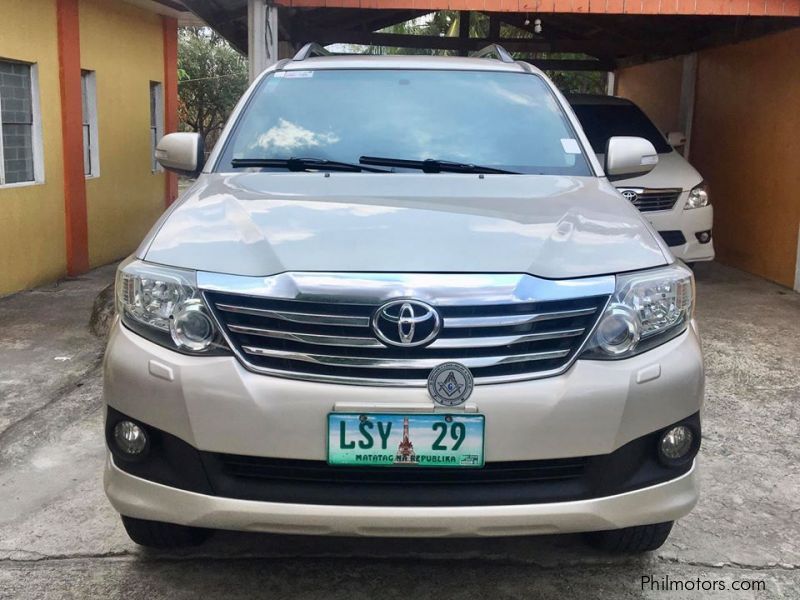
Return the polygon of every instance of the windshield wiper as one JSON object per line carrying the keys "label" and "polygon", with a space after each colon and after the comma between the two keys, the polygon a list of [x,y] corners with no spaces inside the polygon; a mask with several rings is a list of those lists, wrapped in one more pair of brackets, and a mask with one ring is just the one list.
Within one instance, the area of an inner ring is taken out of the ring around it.
{"label": "windshield wiper", "polygon": [[519,174],[515,172],[489,167],[465,163],[431,159],[421,160],[413,160],[367,156],[362,156],[359,162],[364,165],[369,165],[404,168],[421,170],[426,173],[439,173],[443,172],[460,173],[497,174]]}
{"label": "windshield wiper", "polygon": [[313,170],[317,171],[368,172],[385,173],[390,172],[384,169],[372,168],[359,164],[307,157],[293,157],[288,159],[246,158],[235,158],[230,162],[234,168],[258,167],[267,168],[281,168],[296,172],[303,172]]}

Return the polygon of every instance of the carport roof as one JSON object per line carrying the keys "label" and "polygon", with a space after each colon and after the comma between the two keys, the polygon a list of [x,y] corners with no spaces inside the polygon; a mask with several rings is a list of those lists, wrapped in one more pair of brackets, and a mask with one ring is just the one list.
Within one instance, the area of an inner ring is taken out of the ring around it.
{"label": "carport roof", "polygon": [[[464,53],[498,42],[509,50],[523,55],[542,52],[583,53],[600,61],[563,61],[562,66],[540,65],[544,68],[611,70],[622,64],[630,64],[683,54],[701,49],[740,41],[800,25],[800,0],[536,0],[350,0],[275,0],[278,10],[279,40],[287,42],[296,49],[309,42],[452,50]],[[379,30],[442,9],[482,12],[490,17],[490,33],[487,38],[457,37],[437,37],[386,33]],[[247,49],[247,0],[180,0],[184,4],[246,55]],[[500,21],[530,32],[533,37],[508,39],[500,38]],[[535,17],[542,19],[542,33],[534,34],[532,22]]]}
{"label": "carport roof", "polygon": [[[731,15],[756,16],[800,16],[800,0],[521,0],[275,0],[276,4],[290,7],[311,8],[407,9],[424,10],[464,10],[498,12],[560,13],[637,14]],[[231,3],[245,3],[240,0]]]}

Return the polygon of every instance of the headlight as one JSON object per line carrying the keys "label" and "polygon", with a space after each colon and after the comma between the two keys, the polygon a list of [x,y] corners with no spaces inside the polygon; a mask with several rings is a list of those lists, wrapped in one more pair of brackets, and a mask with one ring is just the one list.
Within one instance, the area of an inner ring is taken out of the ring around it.
{"label": "headlight", "polygon": [[710,204],[710,199],[708,191],[708,186],[703,182],[692,189],[689,194],[687,201],[685,205],[685,209],[692,209],[709,206]]}
{"label": "headlight", "polygon": [[624,358],[638,354],[674,338],[685,330],[693,314],[694,296],[694,281],[692,271],[679,262],[670,266],[636,273],[617,276],[615,292],[611,299],[583,353],[581,358],[600,359],[613,359]]}
{"label": "headlight", "polygon": [[140,335],[163,346],[190,354],[212,354],[227,353],[226,346],[211,316],[206,309],[196,285],[196,276],[194,271],[179,269],[151,264],[139,260],[131,259],[122,264],[117,272],[116,289],[117,312],[125,325]]}

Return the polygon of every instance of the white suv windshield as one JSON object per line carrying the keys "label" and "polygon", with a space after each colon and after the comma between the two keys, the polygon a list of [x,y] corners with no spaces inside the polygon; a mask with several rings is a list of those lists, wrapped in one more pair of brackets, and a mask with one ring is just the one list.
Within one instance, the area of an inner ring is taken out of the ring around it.
{"label": "white suv windshield", "polygon": [[358,164],[362,157],[381,157],[419,161],[450,161],[527,174],[591,175],[588,164],[570,124],[551,91],[539,76],[523,73],[449,70],[326,70],[278,71],[265,78],[253,95],[227,141],[216,170],[226,172],[247,168],[272,169],[277,167],[247,164],[247,160],[316,159]]}

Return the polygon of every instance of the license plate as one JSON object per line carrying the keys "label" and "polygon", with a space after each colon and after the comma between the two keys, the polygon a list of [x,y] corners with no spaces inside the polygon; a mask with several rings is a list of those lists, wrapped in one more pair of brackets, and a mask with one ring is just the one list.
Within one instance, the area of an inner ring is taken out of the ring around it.
{"label": "license plate", "polygon": [[484,467],[484,415],[415,414],[411,415],[375,413],[369,414],[330,413],[328,417],[328,464],[335,465],[366,466],[465,467]]}

